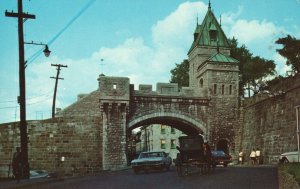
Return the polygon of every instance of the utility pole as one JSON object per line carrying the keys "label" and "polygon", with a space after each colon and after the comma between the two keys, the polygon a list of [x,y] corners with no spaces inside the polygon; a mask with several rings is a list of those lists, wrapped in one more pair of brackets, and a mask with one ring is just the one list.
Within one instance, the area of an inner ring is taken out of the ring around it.
{"label": "utility pole", "polygon": [[56,117],[55,116],[55,111],[56,95],[58,82],[58,78],[59,79],[63,80],[63,78],[59,78],[59,74],[60,74],[61,67],[67,67],[67,65],[55,64],[51,64],[51,66],[56,66],[57,68],[57,73],[56,77],[49,77],[55,79],[56,79],[55,84],[53,99],[52,112],[52,118]]}
{"label": "utility pole", "polygon": [[18,29],[19,51],[19,81],[20,95],[18,99],[20,101],[18,101],[20,105],[20,137],[22,157],[23,173],[24,178],[28,179],[29,177],[29,172],[28,151],[28,140],[26,117],[26,100],[25,79],[25,64],[24,45],[23,24],[24,19],[35,19],[35,15],[24,13],[23,12],[22,0],[18,0],[18,11],[17,13],[11,12],[6,11],[5,14],[6,17],[14,17],[18,18]]}

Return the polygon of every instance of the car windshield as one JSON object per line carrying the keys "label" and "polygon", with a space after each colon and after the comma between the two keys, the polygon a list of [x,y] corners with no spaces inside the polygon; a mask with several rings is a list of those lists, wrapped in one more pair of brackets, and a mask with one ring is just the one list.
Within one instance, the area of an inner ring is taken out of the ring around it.
{"label": "car windshield", "polygon": [[218,156],[224,156],[226,154],[222,151],[212,151],[212,154]]}
{"label": "car windshield", "polygon": [[139,157],[140,158],[145,158],[158,157],[162,157],[162,153],[158,152],[151,152],[149,153],[141,153]]}

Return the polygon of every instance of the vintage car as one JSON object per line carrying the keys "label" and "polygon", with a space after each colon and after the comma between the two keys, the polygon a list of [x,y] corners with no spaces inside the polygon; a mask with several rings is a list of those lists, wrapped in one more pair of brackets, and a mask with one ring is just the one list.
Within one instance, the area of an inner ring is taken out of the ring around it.
{"label": "vintage car", "polygon": [[227,167],[228,164],[231,163],[232,163],[232,158],[228,153],[227,155],[224,151],[218,150],[213,150],[211,151],[213,159],[215,165],[224,165],[222,166]]}
{"label": "vintage car", "polygon": [[141,152],[138,158],[131,161],[131,166],[135,173],[137,173],[140,171],[144,171],[153,170],[157,169],[163,171],[164,169],[169,170],[172,162],[172,160],[167,153],[161,151],[158,151],[154,152]]}
{"label": "vintage car", "polygon": [[279,156],[279,162],[284,163],[295,162],[299,162],[300,157],[300,155],[298,160],[298,151],[291,151],[293,152],[288,152],[284,153]]}

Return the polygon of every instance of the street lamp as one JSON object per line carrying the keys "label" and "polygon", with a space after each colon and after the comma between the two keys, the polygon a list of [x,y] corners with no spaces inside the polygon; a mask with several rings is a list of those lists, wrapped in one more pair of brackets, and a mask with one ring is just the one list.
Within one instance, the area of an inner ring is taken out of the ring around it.
{"label": "street lamp", "polygon": [[45,49],[43,50],[45,57],[49,57],[51,52],[49,49],[47,44],[39,43],[37,43],[32,41],[30,42],[24,42],[24,44],[40,45],[45,46]]}
{"label": "street lamp", "polygon": [[49,57],[49,56],[51,52],[48,47],[48,45],[46,45],[44,51],[43,51],[45,56],[48,57]]}

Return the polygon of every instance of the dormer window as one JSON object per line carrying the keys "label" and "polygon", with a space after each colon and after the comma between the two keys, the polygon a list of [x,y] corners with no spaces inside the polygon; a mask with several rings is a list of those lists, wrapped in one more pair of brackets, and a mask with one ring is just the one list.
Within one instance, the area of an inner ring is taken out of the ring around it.
{"label": "dormer window", "polygon": [[209,35],[211,40],[216,41],[217,39],[217,30],[209,30]]}
{"label": "dormer window", "polygon": [[217,39],[217,29],[215,25],[211,23],[209,28],[209,32],[210,40],[216,41]]}

